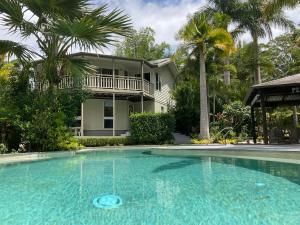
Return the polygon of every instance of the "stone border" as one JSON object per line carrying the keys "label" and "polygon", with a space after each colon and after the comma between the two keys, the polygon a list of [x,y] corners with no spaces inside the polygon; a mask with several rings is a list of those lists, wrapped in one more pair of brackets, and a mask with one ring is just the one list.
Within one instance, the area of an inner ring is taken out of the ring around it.
{"label": "stone border", "polygon": [[213,144],[211,145],[176,145],[156,146],[152,145],[134,146],[118,146],[87,148],[81,150],[75,151],[53,152],[20,153],[14,154],[8,154],[0,155],[0,164],[9,164],[25,162],[29,162],[43,160],[47,160],[55,158],[68,157],[73,156],[76,154],[100,151],[118,150],[122,151],[133,150],[139,150],[152,149],[156,151],[160,151],[160,154],[166,154],[168,150],[172,150],[167,155],[184,156],[207,156],[245,158],[251,159],[283,162],[300,164],[300,145],[227,145]]}

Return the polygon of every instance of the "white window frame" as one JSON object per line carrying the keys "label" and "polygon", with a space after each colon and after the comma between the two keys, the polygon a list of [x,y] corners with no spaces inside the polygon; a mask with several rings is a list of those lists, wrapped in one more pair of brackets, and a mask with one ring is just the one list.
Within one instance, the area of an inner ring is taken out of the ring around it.
{"label": "white window frame", "polygon": [[161,81],[160,76],[158,72],[156,72],[155,75],[155,90],[157,91],[161,91]]}
{"label": "white window frame", "polygon": [[[113,115],[112,117],[106,117],[105,114],[105,102],[107,102],[111,101],[112,103],[112,108],[113,106],[113,101],[111,100],[104,100],[103,103],[103,129],[108,130],[113,130],[113,126],[112,128],[105,128],[105,120],[112,120],[113,124],[114,123],[114,119]],[[113,125],[114,127],[114,124]]]}

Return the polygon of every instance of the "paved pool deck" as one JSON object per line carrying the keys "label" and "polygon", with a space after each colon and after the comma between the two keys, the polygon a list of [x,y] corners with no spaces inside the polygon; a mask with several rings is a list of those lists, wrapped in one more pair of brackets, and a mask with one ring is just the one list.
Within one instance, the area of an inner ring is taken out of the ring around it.
{"label": "paved pool deck", "polygon": [[47,160],[55,158],[75,156],[73,155],[97,151],[121,150],[151,150],[152,154],[166,155],[171,156],[178,156],[195,157],[199,156],[216,157],[220,157],[243,158],[260,160],[275,161],[300,164],[300,145],[226,145],[215,144],[211,145],[181,145],[159,146],[133,146],[111,147],[88,148],[76,151],[60,152],[51,152],[43,153],[45,152],[26,153],[8,154],[0,155],[0,164],[9,164],[43,160]]}

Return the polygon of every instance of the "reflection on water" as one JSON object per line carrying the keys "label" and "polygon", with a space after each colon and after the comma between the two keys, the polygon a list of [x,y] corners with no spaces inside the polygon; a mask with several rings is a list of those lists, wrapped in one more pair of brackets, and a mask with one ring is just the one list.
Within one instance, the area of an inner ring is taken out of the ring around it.
{"label": "reflection on water", "polygon": [[190,166],[194,164],[198,164],[202,162],[199,160],[192,160],[188,159],[190,160],[182,160],[170,163],[160,166],[153,170],[153,173],[163,172],[163,171],[167,170],[180,169],[185,167]]}
{"label": "reflection on water", "polygon": [[279,162],[265,161],[246,159],[228,158],[224,158],[214,157],[211,159],[215,162],[227,164],[231,165],[245,168],[262,172],[276,176],[282,177],[286,179],[299,185],[300,185],[300,165],[298,164],[281,163]]}

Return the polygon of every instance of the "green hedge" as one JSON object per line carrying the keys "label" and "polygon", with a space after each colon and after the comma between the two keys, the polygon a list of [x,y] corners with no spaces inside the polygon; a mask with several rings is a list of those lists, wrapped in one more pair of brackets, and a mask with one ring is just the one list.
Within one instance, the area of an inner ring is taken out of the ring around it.
{"label": "green hedge", "polygon": [[78,140],[80,144],[86,147],[92,147],[109,146],[128,145],[129,145],[132,143],[131,138],[127,137],[79,137]]}
{"label": "green hedge", "polygon": [[131,127],[131,135],[132,139],[135,144],[163,144],[172,143],[173,139],[172,133],[175,127],[175,120],[173,115],[165,113],[137,113],[131,115],[130,119]]}

